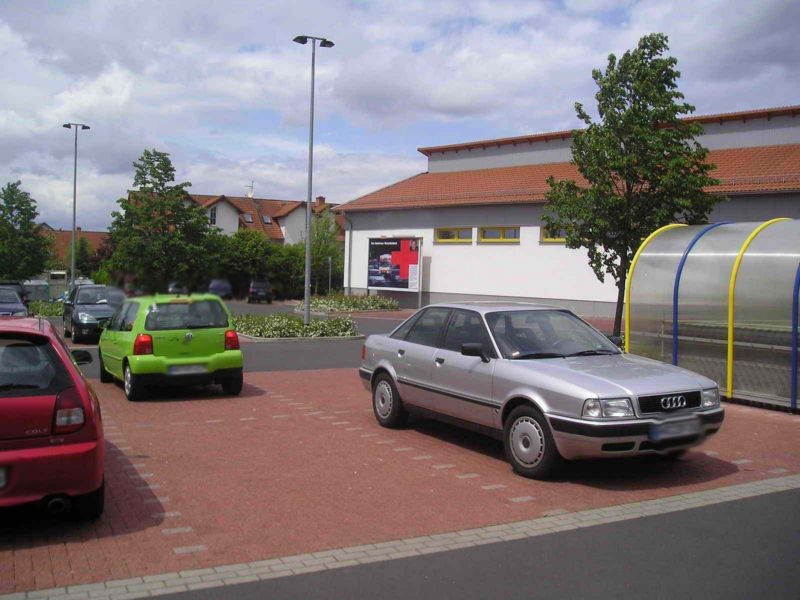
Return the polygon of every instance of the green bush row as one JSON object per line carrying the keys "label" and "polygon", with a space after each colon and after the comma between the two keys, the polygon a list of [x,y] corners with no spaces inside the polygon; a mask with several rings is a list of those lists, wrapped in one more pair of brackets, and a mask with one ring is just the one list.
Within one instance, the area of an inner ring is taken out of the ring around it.
{"label": "green bush row", "polygon": [[31,316],[54,317],[59,317],[63,316],[63,303],[59,302],[46,302],[39,300],[35,300],[28,303],[28,311]]}
{"label": "green bush row", "polygon": [[349,317],[339,317],[328,319],[312,319],[308,326],[304,325],[300,317],[282,314],[264,315],[247,314],[233,317],[232,322],[234,329],[239,333],[255,337],[273,338],[290,337],[320,337],[353,336],[357,335],[356,323]]}
{"label": "green bush row", "polygon": [[315,296],[311,298],[311,310],[317,312],[338,312],[357,311],[380,310],[394,310],[398,309],[399,305],[398,301],[392,298],[377,295],[365,296],[348,296],[340,294],[333,294],[325,296]]}

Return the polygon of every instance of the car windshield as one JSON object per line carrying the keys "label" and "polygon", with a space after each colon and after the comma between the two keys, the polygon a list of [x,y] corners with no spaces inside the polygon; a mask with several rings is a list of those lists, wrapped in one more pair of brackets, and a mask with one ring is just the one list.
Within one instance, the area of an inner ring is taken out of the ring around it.
{"label": "car windshield", "polygon": [[4,289],[0,288],[0,303],[13,304],[17,304],[21,303],[21,300],[15,291],[10,289]]}
{"label": "car windshield", "polygon": [[112,288],[83,288],[78,291],[76,298],[76,304],[88,305],[95,304],[120,304],[124,298],[124,294]]}
{"label": "car windshield", "polygon": [[150,307],[145,324],[145,328],[152,331],[163,330],[213,328],[228,327],[228,316],[219,302],[212,300],[203,300],[191,302],[175,302],[154,304]]}
{"label": "car windshield", "polygon": [[510,359],[560,358],[566,357],[616,354],[620,352],[614,344],[574,315],[566,311],[558,310],[522,310],[487,313],[486,319],[492,333],[504,357]]}
{"label": "car windshield", "polygon": [[56,352],[45,338],[0,334],[0,397],[44,395],[56,394],[66,387],[72,385],[68,374]]}

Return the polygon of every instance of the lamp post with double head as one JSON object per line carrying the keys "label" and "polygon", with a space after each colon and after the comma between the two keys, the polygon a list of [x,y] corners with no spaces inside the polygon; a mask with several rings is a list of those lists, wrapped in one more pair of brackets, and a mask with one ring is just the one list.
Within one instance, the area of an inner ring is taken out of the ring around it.
{"label": "lamp post with double head", "polygon": [[333,42],[325,38],[303,35],[293,38],[294,42],[305,45],[311,40],[312,48],[311,72],[310,113],[308,161],[308,184],[306,210],[306,222],[305,235],[306,239],[305,256],[304,312],[304,322],[307,326],[310,321],[311,261],[311,232],[312,210],[312,189],[313,155],[314,111],[315,63],[316,42],[319,42],[320,47],[329,48],[334,46]]}
{"label": "lamp post with double head", "polygon": [[71,243],[70,287],[70,291],[74,287],[75,279],[75,247],[76,225],[76,201],[77,179],[77,158],[78,130],[90,130],[89,126],[85,124],[71,122],[63,124],[64,128],[70,129],[74,128],[75,132],[74,137],[74,159],[73,182],[73,201],[72,220]]}

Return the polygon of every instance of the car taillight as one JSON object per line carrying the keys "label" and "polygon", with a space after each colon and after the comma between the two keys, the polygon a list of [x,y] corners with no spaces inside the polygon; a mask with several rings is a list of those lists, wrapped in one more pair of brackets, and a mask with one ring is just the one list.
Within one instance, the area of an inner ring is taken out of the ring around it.
{"label": "car taillight", "polygon": [[365,360],[366,356],[366,346],[362,344],[361,349],[361,360]]}
{"label": "car taillight", "polygon": [[135,339],[133,349],[133,355],[144,355],[153,354],[153,342],[152,337],[148,334],[138,334]]}
{"label": "car taillight", "polygon": [[225,350],[239,350],[240,348],[239,339],[237,333],[233,330],[229,330],[225,332]]}
{"label": "car taillight", "polygon": [[249,289],[249,293],[251,294],[255,292],[255,288],[251,287]]}
{"label": "car taillight", "polygon": [[66,389],[59,393],[56,399],[54,411],[52,435],[71,433],[78,431],[85,424],[85,418],[82,399],[76,387],[72,387]]}

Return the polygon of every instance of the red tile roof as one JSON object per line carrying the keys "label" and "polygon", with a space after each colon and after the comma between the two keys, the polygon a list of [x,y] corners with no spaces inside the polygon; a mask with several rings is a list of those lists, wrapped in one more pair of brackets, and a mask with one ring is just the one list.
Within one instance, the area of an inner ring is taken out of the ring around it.
{"label": "red tile roof", "polygon": [[[53,238],[53,248],[55,257],[63,261],[67,260],[71,244],[71,230],[53,229],[47,228],[42,231]],[[102,244],[108,239],[109,235],[107,231],[89,231],[78,229],[76,232],[76,246],[80,238],[86,239],[89,243],[91,252],[97,251]]]}
{"label": "red tile roof", "polygon": [[[255,229],[262,232],[274,241],[283,241],[284,237],[277,219],[286,215],[305,203],[298,201],[288,201],[271,199],[217,195],[189,194],[190,198],[204,208],[208,208],[222,201],[227,201],[239,211],[239,228]],[[246,222],[244,217],[245,213],[249,213],[253,216],[252,223]],[[263,223],[263,215],[270,216],[270,223]]]}
{"label": "red tile roof", "polygon": [[[558,131],[511,137],[475,141],[445,145],[418,148],[419,152],[429,157],[434,153],[441,153],[453,151],[467,150],[508,145],[528,144],[536,142],[544,142],[559,139],[569,139],[572,135],[572,130]],[[780,107],[686,117],[684,120],[688,122],[709,123],[722,123],[728,121],[745,120],[759,118],[770,118],[778,116],[795,116],[800,114],[800,105]]]}
{"label": "red tile roof", "polygon": [[[528,203],[543,203],[548,189],[546,179],[551,175],[557,179],[573,179],[580,184],[585,182],[574,165],[566,162],[437,173],[421,173],[336,207],[333,211],[344,212],[411,209],[458,206]],[[716,166],[711,175],[721,180],[719,185],[709,189],[711,193],[729,194],[800,191],[800,144],[718,150],[710,151],[708,160]]]}

